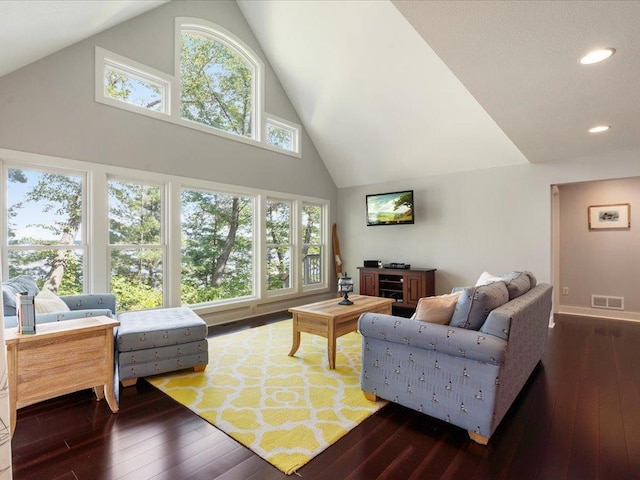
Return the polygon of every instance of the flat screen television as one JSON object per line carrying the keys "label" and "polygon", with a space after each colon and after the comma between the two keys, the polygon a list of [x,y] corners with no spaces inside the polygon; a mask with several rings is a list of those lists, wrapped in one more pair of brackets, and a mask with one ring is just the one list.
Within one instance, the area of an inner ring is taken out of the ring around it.
{"label": "flat screen television", "polygon": [[414,224],[414,209],[413,190],[406,190],[404,191],[366,195],[366,204],[367,226],[387,225]]}

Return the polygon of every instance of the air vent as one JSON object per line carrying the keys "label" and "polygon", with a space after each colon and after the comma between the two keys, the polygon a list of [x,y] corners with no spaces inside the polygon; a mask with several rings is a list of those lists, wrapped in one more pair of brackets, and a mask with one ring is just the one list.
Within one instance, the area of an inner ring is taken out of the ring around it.
{"label": "air vent", "polygon": [[624,310],[624,297],[620,297],[600,295],[591,295],[591,307],[596,308],[618,310]]}

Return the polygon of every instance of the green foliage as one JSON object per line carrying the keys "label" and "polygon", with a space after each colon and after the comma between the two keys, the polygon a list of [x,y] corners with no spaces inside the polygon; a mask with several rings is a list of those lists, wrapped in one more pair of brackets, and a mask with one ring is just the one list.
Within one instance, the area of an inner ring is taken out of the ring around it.
{"label": "green foliage", "polygon": [[138,80],[113,70],[106,70],[105,75],[105,95],[111,98],[124,101],[145,108],[160,111],[162,106],[161,90],[158,86]]}
{"label": "green foliage", "polygon": [[284,129],[278,128],[267,124],[266,133],[266,137],[267,144],[281,148],[287,150],[292,150],[292,133]]}
{"label": "green foliage", "polygon": [[161,187],[131,183],[112,181],[109,184],[109,243],[114,244],[126,244],[135,245],[161,244]]}
{"label": "green foliage", "polygon": [[252,137],[253,81],[253,71],[243,57],[221,42],[205,35],[185,32],[182,36],[181,55],[182,99],[181,105],[183,118],[241,136]]}
{"label": "green foliage", "polygon": [[119,311],[125,311],[152,308],[162,306],[162,291],[155,290],[147,285],[140,283],[132,282],[130,278],[127,278],[117,275],[111,277],[111,291],[116,295],[117,301],[117,306]]}
{"label": "green foliage", "polygon": [[252,231],[253,203],[251,199],[222,194],[192,190],[183,190],[181,194],[182,208],[182,303],[188,304],[249,295],[253,292],[253,235]]}
{"label": "green foliage", "polygon": [[129,79],[126,75],[108,69],[105,73],[105,93],[108,97],[125,101],[127,101],[132,90]]}

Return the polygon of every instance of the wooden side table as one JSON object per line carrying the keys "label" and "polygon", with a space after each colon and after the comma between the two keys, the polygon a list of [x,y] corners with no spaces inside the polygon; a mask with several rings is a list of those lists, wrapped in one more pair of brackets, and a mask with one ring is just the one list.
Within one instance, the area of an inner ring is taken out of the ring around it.
{"label": "wooden side table", "polygon": [[105,316],[97,316],[37,325],[37,333],[32,335],[20,335],[15,328],[5,329],[5,342],[7,347],[11,432],[15,430],[17,409],[45,400],[87,388],[93,388],[99,401],[104,397],[114,414],[119,410],[114,391],[114,327],[120,325],[118,321]]}

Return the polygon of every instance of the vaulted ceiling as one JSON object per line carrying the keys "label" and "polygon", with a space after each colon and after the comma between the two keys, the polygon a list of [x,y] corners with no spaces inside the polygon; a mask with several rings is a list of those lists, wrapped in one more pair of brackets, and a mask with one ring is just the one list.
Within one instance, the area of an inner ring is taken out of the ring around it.
{"label": "vaulted ceiling", "polygon": [[[640,35],[640,1],[365,1],[263,1],[238,0],[239,5],[338,187],[346,187],[415,177],[526,163],[548,163],[596,156],[607,162],[608,154],[615,151],[640,151]],[[0,76],[165,2],[163,1],[0,1]],[[582,66],[577,59],[595,47],[616,47],[616,54],[601,64]],[[586,133],[588,128],[597,124],[611,125],[610,131],[596,135]]]}

